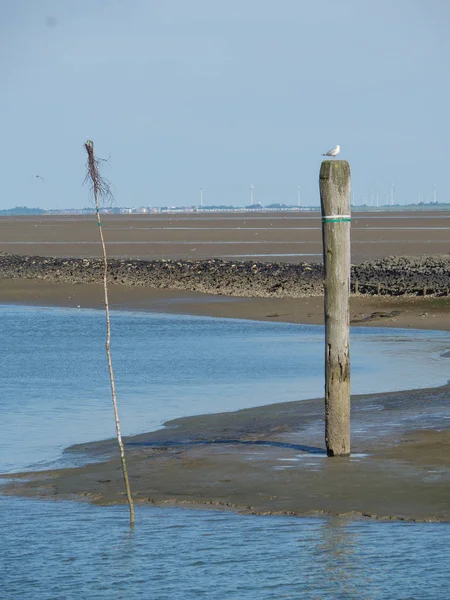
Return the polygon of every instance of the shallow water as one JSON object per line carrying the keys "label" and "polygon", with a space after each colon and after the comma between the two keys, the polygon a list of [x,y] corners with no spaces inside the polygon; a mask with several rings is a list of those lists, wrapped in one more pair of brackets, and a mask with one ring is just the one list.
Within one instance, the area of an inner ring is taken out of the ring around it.
{"label": "shallow water", "polygon": [[[112,350],[123,436],[159,429],[168,419],[197,414],[229,411],[272,403],[312,398],[323,395],[323,328],[317,326],[131,312],[122,311],[112,313]],[[0,347],[0,407],[2,411],[3,434],[0,440],[0,472],[43,467],[61,456],[62,451],[67,445],[115,436],[104,344],[105,323],[102,311],[48,308],[26,308],[10,306],[0,308],[0,339],[4,340]],[[441,332],[355,328],[352,332],[352,393],[365,393],[445,384],[449,360],[440,356],[450,348],[450,334]]]}
{"label": "shallow water", "polygon": [[[0,497],[2,536],[0,547],[0,597],[8,600],[117,599],[240,598],[250,599],[301,598],[446,598],[447,592],[448,541],[449,525],[392,523],[322,519],[242,516],[229,513],[166,508],[138,507],[135,531],[129,532],[127,507],[97,507],[82,503],[56,502]],[[158,428],[166,419],[184,415],[220,411],[322,395],[323,380],[323,329],[319,327],[122,312],[113,314],[113,358],[116,368],[119,404],[124,435]],[[60,451],[70,444],[114,435],[104,348],[104,317],[100,311],[36,308],[0,307],[0,407],[2,411],[1,471],[64,463]],[[352,333],[353,392],[357,393],[444,384],[447,377],[448,359],[441,356],[450,346],[449,333],[355,329]]]}
{"label": "shallow water", "polygon": [[3,522],[0,555],[2,598],[10,600],[71,600],[136,599],[169,600],[206,598],[211,599],[322,599],[327,598],[358,599],[443,599],[447,597],[448,580],[444,562],[448,552],[447,538],[450,528],[444,524],[377,523],[339,519],[301,519],[290,517],[261,517],[166,508],[143,508],[138,510],[135,530],[130,532],[123,507],[98,507],[82,504],[21,500],[10,501],[0,498],[0,513],[9,510],[8,521]]}

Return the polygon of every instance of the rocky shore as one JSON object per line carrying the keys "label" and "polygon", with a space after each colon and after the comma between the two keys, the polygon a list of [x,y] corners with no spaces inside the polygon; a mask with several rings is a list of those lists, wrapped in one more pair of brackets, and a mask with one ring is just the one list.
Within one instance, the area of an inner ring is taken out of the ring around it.
{"label": "rocky shore", "polygon": [[[323,265],[314,263],[289,264],[285,263],[247,261],[230,261],[219,259],[197,260],[157,260],[109,259],[109,279],[111,284],[180,290],[231,296],[270,298],[295,298],[321,295],[323,290]],[[390,296],[413,295],[430,295],[445,296],[449,294],[450,276],[450,254],[417,257],[389,257],[352,266],[352,292],[369,295],[380,294]],[[100,258],[62,258],[35,256],[25,256],[0,253],[0,279],[27,279],[66,283],[101,283],[103,276],[103,264]]]}

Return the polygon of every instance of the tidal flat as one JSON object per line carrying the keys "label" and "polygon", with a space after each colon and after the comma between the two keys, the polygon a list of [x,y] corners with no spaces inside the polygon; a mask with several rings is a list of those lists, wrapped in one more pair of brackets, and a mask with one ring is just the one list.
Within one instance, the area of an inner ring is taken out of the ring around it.
{"label": "tidal flat", "polygon": [[[303,400],[168,420],[164,429],[126,438],[134,491],[137,503],[227,507],[240,512],[294,514],[354,514],[386,519],[449,520],[449,386],[353,396],[352,401],[352,457],[348,459],[325,459],[323,439],[323,399]],[[240,215],[228,216],[199,215],[156,217],[151,215],[105,218],[107,243],[112,256],[158,260],[162,257],[195,265],[210,260],[241,261],[253,258],[263,264],[280,259],[285,272],[308,257],[317,287],[320,252],[320,224],[318,215]],[[18,254],[17,272],[5,271],[0,279],[0,303],[11,305],[95,309],[103,307],[102,285],[96,282],[62,280],[53,272],[47,277],[32,277],[20,267],[22,258],[34,251],[44,256],[51,247],[52,255],[90,261],[99,255],[95,224],[89,217],[1,218],[3,250]],[[118,284],[109,286],[112,310],[204,316],[276,323],[304,323],[317,326],[323,323],[323,298],[317,294],[293,298],[288,286],[263,295],[232,295],[210,286],[203,292],[187,289],[181,273],[179,280],[159,286]],[[448,214],[405,214],[357,215],[352,230],[353,261],[359,269],[364,260],[384,260],[385,265],[415,264],[421,277],[429,277],[427,265],[437,264],[437,276],[442,277],[441,266],[448,256],[426,258],[424,252],[442,252],[448,239]],[[124,499],[114,440],[74,445],[65,454],[93,461],[78,467],[16,473],[13,482],[2,484],[3,493],[51,498],[87,499],[98,504],[122,503]],[[450,331],[450,304],[448,296],[352,294],[350,305],[352,326]],[[412,259],[385,259],[387,252],[417,256]],[[444,359],[441,383],[448,380]],[[411,373],[420,368],[411,356]],[[243,271],[246,286],[253,279]],[[299,242],[306,251],[299,253]]]}

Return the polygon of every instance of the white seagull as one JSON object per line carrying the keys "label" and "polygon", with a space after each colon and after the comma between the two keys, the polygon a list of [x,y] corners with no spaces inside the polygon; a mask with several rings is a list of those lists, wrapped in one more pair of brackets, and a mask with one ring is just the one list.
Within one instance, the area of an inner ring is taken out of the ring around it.
{"label": "white seagull", "polygon": [[321,155],[324,156],[328,156],[336,158],[336,157],[340,152],[340,147],[338,144],[336,147],[328,151],[327,153]]}

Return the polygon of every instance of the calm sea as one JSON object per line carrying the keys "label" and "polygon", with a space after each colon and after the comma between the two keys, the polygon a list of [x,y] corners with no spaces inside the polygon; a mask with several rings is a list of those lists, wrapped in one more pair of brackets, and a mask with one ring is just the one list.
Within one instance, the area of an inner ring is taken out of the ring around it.
{"label": "calm sea", "polygon": [[[0,549],[0,599],[105,599],[252,598],[447,598],[449,524],[415,524],[281,517],[259,517],[179,509],[138,507],[136,529],[129,532],[127,507],[96,507],[81,503],[57,502],[0,497],[1,540]],[[167,419],[206,412],[220,412],[258,405],[321,396],[323,388],[323,329],[319,327],[127,312],[113,313],[113,354],[123,435],[159,428]],[[0,307],[0,405],[3,423],[0,441],[0,468],[2,472],[69,464],[63,450],[69,444],[115,436],[104,348],[104,317],[101,311],[13,307]],[[447,382],[449,359],[440,356],[450,348],[449,333],[358,329],[352,332],[352,393],[360,393],[438,385]]]}

